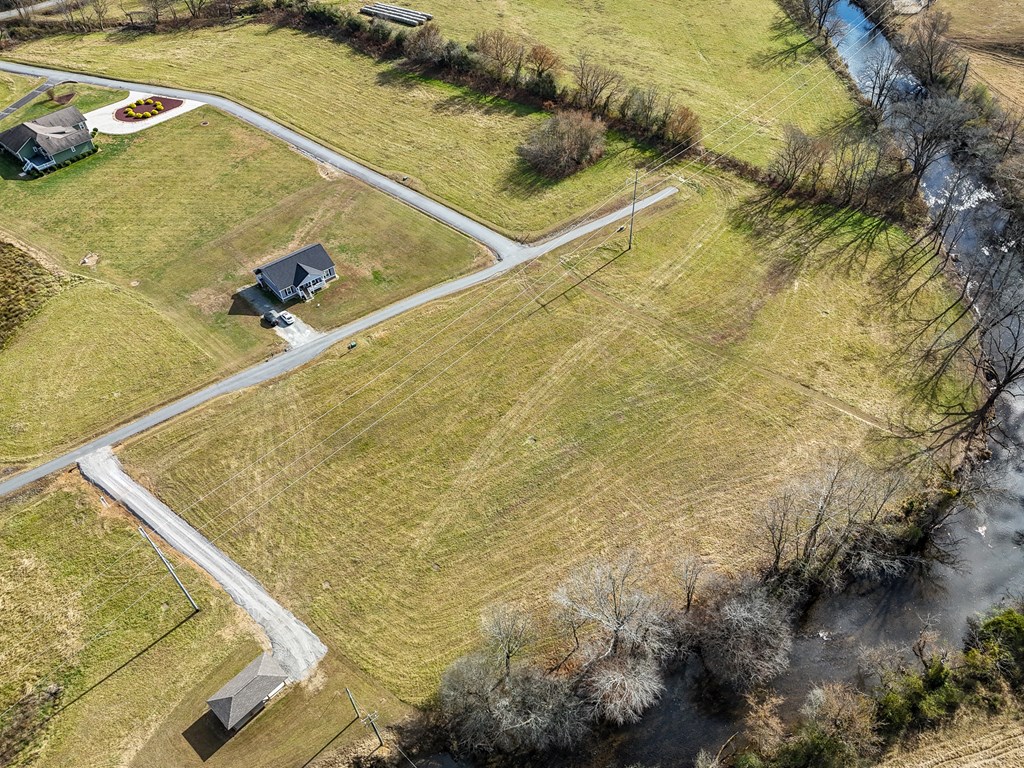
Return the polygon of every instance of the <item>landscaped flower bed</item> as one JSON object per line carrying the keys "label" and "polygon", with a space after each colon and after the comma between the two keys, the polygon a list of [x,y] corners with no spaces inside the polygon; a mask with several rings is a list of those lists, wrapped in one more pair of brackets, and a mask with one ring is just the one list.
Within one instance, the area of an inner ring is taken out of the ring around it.
{"label": "landscaped flower bed", "polygon": [[143,99],[139,99],[115,111],[115,119],[124,122],[135,122],[146,120],[174,109],[182,105],[183,101],[166,97],[152,96]]}

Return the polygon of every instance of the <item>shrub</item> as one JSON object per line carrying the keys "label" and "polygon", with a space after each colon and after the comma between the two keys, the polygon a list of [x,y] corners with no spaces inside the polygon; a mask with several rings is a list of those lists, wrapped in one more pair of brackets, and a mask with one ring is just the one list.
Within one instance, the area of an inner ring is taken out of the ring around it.
{"label": "shrub", "polygon": [[1008,681],[1016,687],[1021,687],[1024,682],[1024,614],[1010,608],[994,614],[980,623],[974,631],[975,637],[972,642],[1001,661],[1001,666]]}
{"label": "shrub", "polygon": [[342,22],[342,16],[338,9],[321,3],[313,3],[306,8],[303,15],[306,21],[316,26],[326,27],[337,26]]}
{"label": "shrub", "polygon": [[366,34],[369,25],[365,19],[359,15],[350,13],[343,18],[342,27],[350,36],[361,36]]}
{"label": "shrub", "polygon": [[154,102],[155,101],[151,98],[149,98],[145,100],[145,104],[150,105],[152,105]]}
{"label": "shrub", "polygon": [[422,65],[435,65],[442,59],[445,43],[440,28],[431,21],[410,33],[404,44],[403,53],[412,62]]}
{"label": "shrub", "polygon": [[153,113],[149,111],[143,113],[143,117],[145,118],[149,118],[151,117]]}
{"label": "shrub", "polygon": [[564,111],[556,114],[530,133],[525,143],[517,149],[519,156],[538,172],[552,178],[565,178],[593,163],[603,155],[606,128],[603,122],[582,111]]}
{"label": "shrub", "polygon": [[376,45],[383,45],[387,43],[391,40],[392,30],[388,23],[378,18],[374,18],[369,23],[366,34],[368,40]]}
{"label": "shrub", "polygon": [[702,138],[702,131],[699,119],[695,113],[685,107],[676,107],[665,119],[662,135],[663,140],[670,144],[682,144],[689,148],[694,148],[698,146]]}
{"label": "shrub", "polygon": [[452,71],[462,73],[470,71],[473,67],[473,63],[465,47],[460,43],[450,39],[444,46],[438,63],[445,68]]}
{"label": "shrub", "polygon": [[554,100],[558,95],[558,87],[554,77],[551,72],[545,72],[539,76],[531,76],[526,85],[526,90],[532,95],[543,100]]}
{"label": "shrub", "polygon": [[399,53],[403,53],[410,33],[405,29],[400,29],[394,36],[392,40],[393,48]]}

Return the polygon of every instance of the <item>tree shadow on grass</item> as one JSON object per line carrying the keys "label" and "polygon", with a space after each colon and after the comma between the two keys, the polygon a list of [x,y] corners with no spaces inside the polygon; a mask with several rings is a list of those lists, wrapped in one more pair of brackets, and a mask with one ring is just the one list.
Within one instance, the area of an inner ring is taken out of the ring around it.
{"label": "tree shadow on grass", "polygon": [[521,158],[517,157],[512,166],[502,178],[502,189],[518,199],[523,200],[552,189],[566,179],[558,179],[546,176],[538,172]]}
{"label": "tree shadow on grass", "polygon": [[826,268],[847,277],[863,273],[873,252],[893,229],[888,222],[853,209],[793,200],[766,193],[748,198],[729,213],[734,225],[746,231],[761,244],[763,251],[794,277],[803,268]]}
{"label": "tree shadow on grass", "polygon": [[763,50],[752,54],[747,60],[752,67],[763,71],[807,63],[818,57],[819,49],[787,15],[779,14],[769,28],[769,45]]}

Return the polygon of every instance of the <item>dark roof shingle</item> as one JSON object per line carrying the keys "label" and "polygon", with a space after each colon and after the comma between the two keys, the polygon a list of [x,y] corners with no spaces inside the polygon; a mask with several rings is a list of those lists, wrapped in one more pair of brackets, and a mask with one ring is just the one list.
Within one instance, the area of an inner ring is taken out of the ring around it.
{"label": "dark roof shingle", "polygon": [[207,701],[209,708],[220,720],[226,728],[231,729],[239,725],[272,693],[287,680],[287,674],[270,654],[264,653],[250,664],[227,683]]}
{"label": "dark roof shingle", "polygon": [[290,286],[297,286],[310,275],[319,276],[335,265],[323,246],[318,243],[298,250],[254,270],[255,275],[263,274],[269,278],[279,289],[283,290]]}
{"label": "dark roof shingle", "polygon": [[33,140],[51,156],[65,150],[85,143],[91,140],[88,129],[74,127],[85,122],[85,118],[77,107],[69,106],[22,123],[0,134],[0,144],[13,153],[21,149],[28,141]]}

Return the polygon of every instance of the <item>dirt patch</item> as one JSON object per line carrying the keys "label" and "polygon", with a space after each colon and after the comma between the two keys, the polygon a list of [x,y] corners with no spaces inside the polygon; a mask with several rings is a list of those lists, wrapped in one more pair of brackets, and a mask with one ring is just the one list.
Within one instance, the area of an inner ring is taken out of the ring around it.
{"label": "dirt patch", "polygon": [[231,305],[231,295],[226,292],[212,288],[207,287],[198,290],[189,295],[188,302],[197,308],[205,315],[211,315],[216,312],[225,310]]}
{"label": "dirt patch", "polygon": [[116,110],[114,114],[115,119],[121,122],[132,123],[139,122],[169,112],[183,104],[182,100],[158,96],[150,96],[138,100]]}
{"label": "dirt patch", "polygon": [[326,180],[333,181],[343,178],[346,174],[345,173],[331,166],[318,162],[317,167],[319,175]]}

